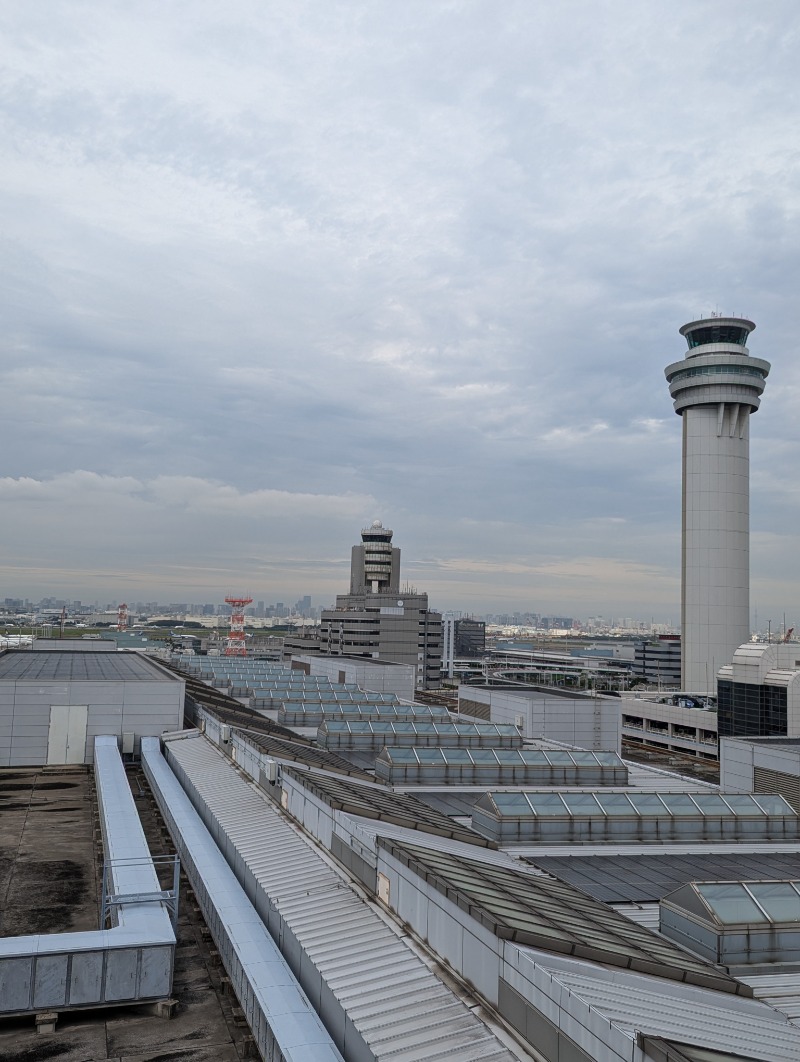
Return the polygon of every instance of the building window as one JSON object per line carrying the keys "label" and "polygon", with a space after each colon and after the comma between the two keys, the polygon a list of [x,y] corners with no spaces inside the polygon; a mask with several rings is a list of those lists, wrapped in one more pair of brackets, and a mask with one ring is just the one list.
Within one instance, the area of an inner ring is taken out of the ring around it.
{"label": "building window", "polygon": [[762,737],[787,735],[787,692],[785,687],[776,687],[718,680],[718,730],[720,736],[739,736]]}

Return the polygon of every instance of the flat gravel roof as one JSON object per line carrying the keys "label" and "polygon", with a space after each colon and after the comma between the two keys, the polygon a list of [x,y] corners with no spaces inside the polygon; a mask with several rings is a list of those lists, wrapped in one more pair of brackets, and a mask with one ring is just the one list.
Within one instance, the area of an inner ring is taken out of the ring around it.
{"label": "flat gravel roof", "polygon": [[179,677],[170,674],[139,654],[120,652],[58,651],[10,650],[0,654],[0,681],[147,681],[180,682]]}

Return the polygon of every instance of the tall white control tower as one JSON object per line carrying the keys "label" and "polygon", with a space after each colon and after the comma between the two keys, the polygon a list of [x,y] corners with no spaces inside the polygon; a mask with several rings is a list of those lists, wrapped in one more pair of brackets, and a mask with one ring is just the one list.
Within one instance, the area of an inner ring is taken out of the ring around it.
{"label": "tall white control tower", "polygon": [[679,331],[687,340],[689,349],[685,359],[669,365],[665,371],[676,413],[683,418],[682,534],[682,689],[688,692],[709,692],[715,690],[717,669],[730,662],[736,649],[750,638],[749,594],[749,415],[758,409],[770,363],[751,357],[745,343],[756,324],[742,318],[714,316],[685,324]]}

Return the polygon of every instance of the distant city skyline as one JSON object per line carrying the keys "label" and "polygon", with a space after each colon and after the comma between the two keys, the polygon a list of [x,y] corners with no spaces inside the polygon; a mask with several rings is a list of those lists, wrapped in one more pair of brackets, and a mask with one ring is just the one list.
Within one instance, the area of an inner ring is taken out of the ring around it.
{"label": "distant city skyline", "polygon": [[[530,608],[511,612],[496,609],[480,613],[456,609],[444,610],[444,614],[464,618],[474,618],[498,625],[533,627],[540,623],[546,628],[568,628],[575,624],[586,630],[604,627],[654,628],[675,629],[671,618],[639,617],[613,614],[583,614],[567,615],[563,610],[539,611]],[[15,610],[55,614],[63,607],[68,618],[78,617],[82,614],[115,614],[123,600],[117,598],[86,600],[75,598],[67,599],[48,594],[40,598],[30,595],[15,596],[0,596],[0,617],[14,614]],[[156,614],[217,617],[223,618],[230,614],[230,606],[221,599],[209,601],[139,601],[131,598],[125,600],[129,621],[134,622],[138,614]],[[313,619],[318,618],[320,611],[334,605],[309,593],[292,602],[293,593],[286,597],[289,602],[254,598],[253,603],[245,608],[245,614],[252,617],[295,618],[304,614]]]}

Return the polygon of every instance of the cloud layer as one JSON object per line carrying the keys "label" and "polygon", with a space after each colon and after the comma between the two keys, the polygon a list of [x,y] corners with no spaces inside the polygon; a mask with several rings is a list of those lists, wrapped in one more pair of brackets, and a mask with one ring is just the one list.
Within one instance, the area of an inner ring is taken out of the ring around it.
{"label": "cloud layer", "polygon": [[672,413],[662,367],[681,356],[680,323],[716,309],[750,315],[758,324],[750,349],[775,365],[752,434],[753,597],[762,612],[793,609],[799,587],[792,530],[797,521],[798,372],[792,324],[800,254],[796,76],[798,24],[793,0],[777,1],[757,13],[744,2],[541,4],[412,1],[401,5],[281,3],[53,3],[0,14],[3,256],[0,304],[5,322],[0,387],[3,463],[0,563],[6,594],[131,597],[134,584],[161,598],[218,595],[242,585],[270,600],[345,590],[349,548],[364,523],[381,516],[404,550],[404,573],[444,608],[594,612],[678,618],[680,423]]}

